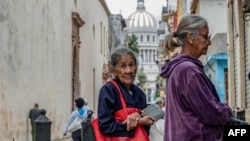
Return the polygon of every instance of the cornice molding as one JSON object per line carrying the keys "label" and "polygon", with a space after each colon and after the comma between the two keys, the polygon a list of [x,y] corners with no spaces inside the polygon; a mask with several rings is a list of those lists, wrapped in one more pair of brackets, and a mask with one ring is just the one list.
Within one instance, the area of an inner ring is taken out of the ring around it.
{"label": "cornice molding", "polygon": [[106,0],[99,0],[105,11],[108,16],[112,15],[111,14],[111,13],[105,1]]}
{"label": "cornice molding", "polygon": [[81,18],[78,13],[74,12],[72,12],[72,21],[79,27],[83,26],[85,23]]}

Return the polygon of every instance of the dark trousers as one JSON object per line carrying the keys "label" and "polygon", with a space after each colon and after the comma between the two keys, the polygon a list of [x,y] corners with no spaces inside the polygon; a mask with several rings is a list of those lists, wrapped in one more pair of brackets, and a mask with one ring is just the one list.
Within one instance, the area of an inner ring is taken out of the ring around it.
{"label": "dark trousers", "polygon": [[78,130],[74,132],[72,132],[72,137],[73,141],[82,141],[81,138],[81,129]]}

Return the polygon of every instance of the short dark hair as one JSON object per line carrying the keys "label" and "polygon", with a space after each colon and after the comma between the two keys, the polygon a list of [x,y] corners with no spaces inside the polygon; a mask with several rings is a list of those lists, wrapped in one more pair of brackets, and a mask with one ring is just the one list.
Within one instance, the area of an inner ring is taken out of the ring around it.
{"label": "short dark hair", "polygon": [[85,103],[84,99],[80,97],[75,99],[75,103],[77,108],[82,108]]}
{"label": "short dark hair", "polygon": [[38,102],[37,104],[36,102],[34,105],[35,108],[38,108],[39,106]]}

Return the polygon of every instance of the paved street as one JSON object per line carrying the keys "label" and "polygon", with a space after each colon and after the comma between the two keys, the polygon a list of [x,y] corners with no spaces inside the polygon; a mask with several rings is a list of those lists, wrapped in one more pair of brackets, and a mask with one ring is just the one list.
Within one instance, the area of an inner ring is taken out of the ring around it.
{"label": "paved street", "polygon": [[66,138],[58,140],[53,140],[56,141],[72,141],[72,138],[70,137],[68,138]]}

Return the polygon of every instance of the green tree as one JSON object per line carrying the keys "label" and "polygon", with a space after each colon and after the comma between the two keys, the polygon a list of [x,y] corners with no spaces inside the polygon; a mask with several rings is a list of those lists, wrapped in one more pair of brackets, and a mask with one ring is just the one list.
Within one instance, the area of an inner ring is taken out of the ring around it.
{"label": "green tree", "polygon": [[160,97],[160,90],[158,88],[155,92],[154,96],[154,100],[158,97]]}
{"label": "green tree", "polygon": [[133,34],[131,34],[133,35],[129,37],[128,47],[134,51],[135,53],[139,54],[139,49],[137,39],[139,38]]}
{"label": "green tree", "polygon": [[160,97],[160,92],[161,78],[159,74],[158,74],[156,78],[156,83],[157,81],[156,86],[156,90],[154,96],[154,100],[158,97]]}
{"label": "green tree", "polygon": [[147,77],[145,73],[141,72],[139,72],[138,75],[138,79],[141,87],[143,87],[147,81]]}

